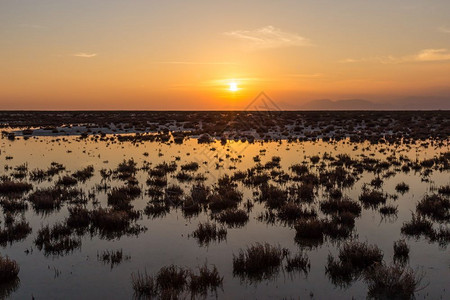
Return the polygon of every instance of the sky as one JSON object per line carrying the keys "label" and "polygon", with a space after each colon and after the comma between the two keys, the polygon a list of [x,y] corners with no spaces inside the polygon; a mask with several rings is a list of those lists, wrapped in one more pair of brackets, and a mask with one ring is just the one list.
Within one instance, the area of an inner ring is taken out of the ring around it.
{"label": "sky", "polygon": [[263,91],[282,108],[297,109],[309,101],[319,99],[362,99],[377,103],[408,103],[410,98],[426,104],[429,97],[435,99],[435,108],[450,104],[450,0],[383,0],[375,1],[339,0],[293,1],[287,0],[229,1],[183,0],[178,1],[122,0],[0,0],[0,109],[69,110],[73,109],[192,110],[243,109]]}

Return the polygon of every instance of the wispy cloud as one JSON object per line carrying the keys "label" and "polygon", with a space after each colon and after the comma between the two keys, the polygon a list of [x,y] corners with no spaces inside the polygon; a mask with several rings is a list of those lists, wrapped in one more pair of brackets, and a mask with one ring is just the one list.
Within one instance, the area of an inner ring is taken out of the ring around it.
{"label": "wispy cloud", "polygon": [[424,49],[417,53],[412,55],[408,55],[400,57],[390,56],[384,56],[364,58],[355,59],[351,58],[344,59],[339,61],[341,63],[354,63],[367,62],[371,63],[392,64],[406,63],[417,62],[429,62],[446,61],[450,60],[450,51],[447,49],[441,48],[443,49]]}
{"label": "wispy cloud", "polygon": [[246,42],[250,48],[256,49],[261,48],[276,48],[294,46],[311,46],[312,44],[309,40],[295,33],[285,32],[280,29],[273,26],[266,26],[261,28],[253,30],[237,30],[233,31],[225,32],[225,35],[241,40]]}
{"label": "wispy cloud", "polygon": [[415,56],[414,55],[414,59],[417,61],[441,61],[450,60],[450,51],[446,49],[425,49]]}
{"label": "wispy cloud", "polygon": [[81,53],[77,53],[73,54],[73,56],[83,58],[92,58],[98,56],[98,54],[96,53],[89,53],[79,52]]}
{"label": "wispy cloud", "polygon": [[450,34],[450,27],[444,26],[442,26],[438,28],[438,31],[444,33]]}
{"label": "wispy cloud", "polygon": [[154,61],[156,62],[152,62],[152,64],[165,64],[184,65],[231,65],[236,63],[230,62],[205,62],[187,61]]}

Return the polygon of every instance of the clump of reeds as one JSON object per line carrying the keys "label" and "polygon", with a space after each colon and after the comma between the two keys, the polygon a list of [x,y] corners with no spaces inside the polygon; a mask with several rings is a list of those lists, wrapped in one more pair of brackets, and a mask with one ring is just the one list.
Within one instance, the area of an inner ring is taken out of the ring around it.
{"label": "clump of reeds", "polygon": [[404,182],[400,182],[402,183],[397,184],[395,188],[396,191],[400,193],[406,193],[410,189],[409,185]]}
{"label": "clump of reeds", "polygon": [[211,271],[206,264],[198,268],[198,273],[194,272],[193,270],[179,267],[172,265],[161,268],[156,275],[149,275],[147,272],[134,274],[131,275],[133,288],[137,297],[157,297],[163,299],[177,299],[181,293],[190,293],[192,298],[196,298],[197,295],[207,296],[208,291],[215,292],[223,283],[223,279],[214,265]]}
{"label": "clump of reeds", "polygon": [[106,264],[110,264],[111,265],[111,269],[115,266],[120,264],[121,262],[125,260],[129,260],[131,257],[128,255],[124,255],[122,249],[118,250],[106,250],[101,253],[97,253],[97,259],[102,262]]}
{"label": "clump of reeds", "polygon": [[426,195],[417,205],[417,210],[420,214],[431,217],[434,220],[439,221],[443,221],[450,220],[450,200],[434,193],[433,195]]}
{"label": "clump of reeds", "polygon": [[219,222],[224,223],[231,227],[239,227],[244,225],[248,222],[249,218],[247,212],[241,209],[227,209],[219,214],[216,218]]}
{"label": "clump of reeds", "polygon": [[422,216],[414,214],[412,214],[412,218],[410,222],[406,222],[402,224],[401,231],[403,234],[418,237],[421,235],[425,235],[427,236],[432,235],[434,231],[432,222],[426,219]]}
{"label": "clump of reeds", "polygon": [[181,166],[181,170],[186,171],[197,171],[199,167],[199,164],[196,162],[191,162],[186,164],[185,164]]}
{"label": "clump of reeds", "polygon": [[144,210],[144,212],[147,216],[151,216],[154,218],[165,216],[170,210],[170,206],[168,206],[165,202],[155,201],[149,201],[146,206]]}
{"label": "clump of reeds", "polygon": [[324,229],[325,231],[324,225],[322,221],[317,219],[300,219],[295,226],[296,234],[296,239],[305,240],[322,240],[324,236]]}
{"label": "clump of reeds", "polygon": [[387,197],[387,195],[379,191],[374,190],[368,191],[370,190],[364,190],[362,194],[359,196],[359,200],[362,202],[365,207],[370,208],[375,208],[382,204],[386,203]]}
{"label": "clump of reeds", "polygon": [[197,274],[193,272],[189,272],[189,281],[188,285],[192,296],[194,296],[198,294],[202,295],[206,295],[208,291],[214,292],[217,288],[222,286],[223,282],[223,277],[219,275],[219,273],[215,265],[211,271],[205,263],[203,266],[199,267],[199,273]]}
{"label": "clump of reeds", "polygon": [[0,230],[0,245],[4,246],[8,243],[11,243],[25,239],[32,231],[32,229],[29,224],[29,223],[24,220],[19,221],[15,223],[13,215],[7,217],[5,221],[5,227]]}
{"label": "clump of reeds", "polygon": [[89,226],[91,221],[91,215],[89,211],[85,208],[81,206],[76,206],[72,207],[68,208],[69,213],[69,217],[68,217],[66,222],[69,227],[74,228],[80,229],[81,228],[85,228]]}
{"label": "clump of reeds", "polygon": [[18,274],[20,270],[20,269],[16,261],[13,260],[8,258],[9,257],[4,257],[0,256],[0,284],[4,284],[12,281],[18,278]]}
{"label": "clump of reeds", "polygon": [[0,204],[2,207],[4,212],[10,213],[14,213],[19,211],[23,211],[27,210],[28,206],[26,202],[22,199],[16,199],[12,198],[10,199],[6,199],[0,200]]}
{"label": "clump of reeds", "polygon": [[164,194],[164,200],[168,205],[173,206],[178,206],[182,201],[182,197],[184,193],[184,191],[180,186],[176,185],[170,185],[165,189]]}
{"label": "clump of reeds", "polygon": [[56,184],[59,185],[68,186],[72,186],[77,184],[78,182],[78,180],[72,176],[63,176],[58,180]]}
{"label": "clump of reeds", "polygon": [[343,198],[333,199],[334,198],[324,201],[320,202],[320,207],[323,212],[327,214],[341,213],[345,212],[349,212],[357,216],[359,216],[361,212],[361,207],[359,203],[350,199],[351,198],[345,197],[341,197]]}
{"label": "clump of reeds", "polygon": [[117,188],[113,188],[108,195],[108,204],[118,209],[127,209],[131,208],[130,203],[130,201],[137,197],[141,194],[141,190],[138,186],[134,185],[128,185],[121,187]]}
{"label": "clump of reeds", "polygon": [[94,168],[91,164],[90,166],[88,166],[83,169],[77,171],[72,174],[73,177],[83,182],[90,178],[94,175]]}
{"label": "clump of reeds", "polygon": [[387,216],[396,215],[398,212],[398,207],[390,204],[387,204],[380,207],[379,211],[383,216]]}
{"label": "clump of reeds", "polygon": [[72,229],[65,224],[61,223],[56,223],[51,227],[47,225],[39,230],[36,238],[34,242],[36,246],[39,250],[43,250],[46,255],[52,254],[53,255],[60,255],[68,253],[80,247],[81,247],[81,239],[78,237],[72,235],[73,233]]}
{"label": "clump of reeds", "polygon": [[293,257],[288,256],[286,259],[286,267],[285,267],[287,272],[300,271],[306,273],[308,273],[310,268],[310,261],[306,253],[302,252],[297,254]]}
{"label": "clump of reeds", "polygon": [[150,186],[162,188],[167,186],[167,177],[149,177],[151,178],[147,179],[146,183]]}
{"label": "clump of reeds", "polygon": [[284,221],[286,221],[291,222],[301,218],[314,218],[318,215],[317,214],[314,209],[305,209],[300,206],[300,205],[290,202],[286,202],[278,211],[278,218]]}
{"label": "clump of reeds", "polygon": [[397,264],[390,265],[380,264],[376,264],[374,268],[367,272],[364,277],[368,285],[368,294],[370,298],[377,299],[413,299],[415,291],[416,291],[423,277],[413,270],[411,268]]}
{"label": "clump of reeds", "polygon": [[6,180],[7,181],[4,181],[0,182],[0,194],[6,195],[11,194],[22,194],[31,190],[32,189],[32,185],[26,182]]}
{"label": "clump of reeds", "polygon": [[129,214],[125,211],[116,210],[110,209],[98,208],[100,209],[92,210],[91,215],[92,221],[94,225],[107,230],[121,230],[127,227],[130,221]]}
{"label": "clump of reeds", "polygon": [[200,245],[207,245],[212,241],[220,241],[225,240],[227,235],[227,231],[226,228],[217,226],[215,223],[205,222],[207,223],[199,223],[197,228],[193,233],[192,235],[197,239]]}
{"label": "clump of reeds", "polygon": [[314,201],[315,196],[314,189],[314,185],[310,183],[304,183],[300,185],[295,189],[295,191],[299,201],[304,202],[310,203]]}
{"label": "clump of reeds", "polygon": [[278,246],[273,246],[267,243],[263,244],[257,243],[244,250],[240,250],[238,255],[233,255],[233,273],[241,277],[250,279],[251,281],[256,280],[268,279],[277,274],[279,271],[283,258],[287,255],[288,251]]}
{"label": "clump of reeds", "polygon": [[307,174],[309,172],[309,168],[305,165],[301,164],[295,164],[289,167],[289,168],[295,173],[300,176],[301,175]]}
{"label": "clump of reeds", "polygon": [[181,208],[185,217],[188,217],[199,214],[202,208],[202,207],[199,202],[195,201],[194,199],[189,196],[185,198],[183,202],[182,208]]}
{"label": "clump of reeds", "polygon": [[190,191],[190,195],[193,200],[199,203],[206,203],[209,195],[210,193],[210,189],[203,184],[202,183],[198,183],[198,184],[192,186]]}
{"label": "clump of reeds", "polygon": [[371,267],[382,262],[383,256],[382,252],[377,246],[355,241],[344,243],[339,252],[337,259],[331,255],[328,256],[326,268],[326,273],[334,284],[341,286],[345,286],[360,276],[363,271],[367,270]]}
{"label": "clump of reeds", "polygon": [[38,211],[42,210],[46,211],[47,210],[59,209],[61,207],[63,192],[61,189],[55,187],[53,188],[45,188],[36,190],[29,195],[28,199],[32,204],[33,208]]}
{"label": "clump of reeds", "polygon": [[450,185],[445,185],[447,186],[442,186],[438,188],[438,193],[444,195],[450,195]]}
{"label": "clump of reeds", "polygon": [[409,251],[410,251],[409,247],[406,243],[405,240],[399,240],[393,243],[395,244],[393,246],[394,250],[394,259],[395,261],[404,262],[408,260],[409,256]]}
{"label": "clump of reeds", "polygon": [[181,182],[188,182],[193,180],[194,178],[191,174],[185,171],[181,171],[175,175],[175,179],[176,178]]}
{"label": "clump of reeds", "polygon": [[132,159],[127,160],[123,160],[114,171],[113,173],[118,174],[117,178],[124,179],[130,177],[137,172],[137,163]]}
{"label": "clump of reeds", "polygon": [[268,185],[266,184],[261,186],[260,191],[260,195],[258,200],[261,202],[266,203],[267,207],[272,208],[270,209],[279,208],[286,203],[287,199],[287,192],[282,190],[276,186],[272,185]]}
{"label": "clump of reeds", "polygon": [[146,271],[143,273],[137,272],[137,274],[132,274],[131,276],[133,289],[137,297],[141,297],[146,296],[151,298],[157,296],[157,288],[154,277],[150,275],[148,275]]}

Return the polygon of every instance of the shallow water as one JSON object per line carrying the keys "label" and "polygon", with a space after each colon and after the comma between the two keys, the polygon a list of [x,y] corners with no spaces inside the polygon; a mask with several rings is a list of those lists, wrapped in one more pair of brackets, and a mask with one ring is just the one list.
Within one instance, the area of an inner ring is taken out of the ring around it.
{"label": "shallow water", "polygon": [[[248,224],[239,228],[229,228],[226,241],[212,243],[207,247],[200,246],[195,238],[190,236],[199,223],[211,219],[207,211],[186,219],[180,209],[173,209],[165,217],[151,218],[143,214],[137,223],[148,229],[137,236],[123,236],[119,239],[111,240],[102,239],[97,235],[83,235],[81,248],[62,256],[47,256],[33,245],[37,232],[43,226],[64,220],[68,216],[67,203],[58,211],[44,215],[36,213],[30,205],[24,216],[34,230],[27,238],[1,248],[0,253],[17,261],[20,266],[20,284],[10,296],[13,300],[33,297],[37,299],[94,299],[100,297],[114,299],[133,298],[131,274],[144,270],[152,274],[157,272],[160,268],[171,264],[193,268],[206,263],[216,265],[224,279],[223,288],[217,291],[217,297],[230,299],[261,298],[306,298],[326,299],[331,297],[364,299],[367,295],[367,285],[361,280],[354,282],[347,288],[340,288],[333,285],[324,272],[328,254],[336,255],[340,242],[328,240],[318,247],[305,250],[311,262],[311,268],[308,274],[280,272],[276,278],[250,283],[233,276],[233,255],[255,242],[266,242],[290,249],[292,253],[300,252],[300,246],[295,241],[295,230],[278,222],[271,224],[256,219],[266,209],[263,204],[255,201]],[[411,160],[431,158],[449,150],[448,145],[440,147],[419,145],[407,146],[356,144],[343,141],[335,143],[319,142],[289,143],[285,141],[253,144],[230,141],[224,146],[217,142],[210,144],[198,144],[195,139],[186,140],[183,145],[146,142],[137,144],[97,142],[90,139],[80,140],[75,137],[41,137],[29,139],[0,140],[1,150],[0,165],[17,166],[27,162],[29,171],[37,168],[46,169],[53,161],[64,165],[68,174],[90,165],[95,167],[95,175],[84,183],[77,184],[86,192],[94,189],[95,185],[101,182],[100,168],[115,169],[120,162],[133,158],[140,168],[146,160],[154,166],[162,162],[172,162],[178,157],[177,166],[194,161],[200,164],[198,172],[206,175],[205,185],[213,185],[221,176],[256,166],[253,157],[260,155],[262,165],[274,156],[281,157],[281,169],[290,174],[289,166],[306,161],[313,155],[322,156],[326,152],[332,155],[347,154],[355,158],[363,154],[384,160],[390,154],[408,156]],[[399,172],[383,181],[382,192],[399,195],[397,200],[389,199],[388,203],[398,204],[398,215],[393,218],[383,218],[377,210],[363,209],[361,216],[356,219],[355,239],[377,245],[384,252],[384,260],[388,263],[392,262],[393,252],[393,242],[403,238],[400,229],[404,222],[409,221],[417,203],[431,188],[450,184],[449,171],[434,170],[424,182],[421,175],[412,170],[408,173]],[[428,297],[432,299],[450,298],[450,292],[447,287],[450,276],[449,248],[423,239],[406,238],[411,250],[409,263],[412,268],[424,272],[425,276],[421,283],[424,288],[416,293],[417,298]],[[97,254],[103,250],[120,250],[132,257],[111,269],[109,265],[97,260]],[[374,174],[365,172],[352,187],[343,189],[344,194],[357,201],[363,185],[375,178]],[[248,199],[253,200],[252,192],[258,189],[239,184],[238,189],[244,193],[243,203]],[[149,199],[145,194],[132,201],[135,209],[144,209]],[[403,195],[395,192],[395,185],[403,181],[410,185],[410,190]],[[140,170],[136,176],[142,189],[146,189],[147,172]],[[102,207],[108,205],[106,192],[97,192],[96,196]],[[34,188],[52,185],[59,177],[54,176],[52,182],[33,183]],[[192,184],[179,182],[174,178],[169,177],[169,182],[177,183],[188,191]],[[323,188],[319,188],[314,205],[325,198]],[[122,186],[123,182],[112,179],[111,186]],[[8,174],[12,171],[1,168],[0,175]],[[92,208],[94,204],[90,200],[87,207]],[[7,155],[14,158],[6,160]]]}

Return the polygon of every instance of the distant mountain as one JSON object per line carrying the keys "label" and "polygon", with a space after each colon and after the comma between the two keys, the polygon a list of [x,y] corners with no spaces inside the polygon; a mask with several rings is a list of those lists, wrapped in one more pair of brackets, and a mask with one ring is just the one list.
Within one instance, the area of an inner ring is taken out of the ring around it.
{"label": "distant mountain", "polygon": [[336,100],[336,101],[325,99],[313,100],[302,105],[297,109],[306,110],[450,110],[450,97],[416,96],[418,97],[407,97],[395,100],[389,102],[377,103],[366,100],[360,99]]}
{"label": "distant mountain", "polygon": [[327,99],[321,99],[319,100],[314,100],[306,103],[300,107],[300,109],[307,110],[368,110],[389,109],[389,105],[380,104],[365,100],[361,99],[357,99],[339,100],[335,101]]}
{"label": "distant mountain", "polygon": [[430,96],[426,97],[420,96],[414,97],[408,97],[395,101],[395,106],[397,109],[418,110],[450,110],[450,97],[440,97]]}

